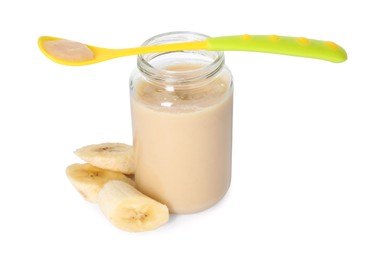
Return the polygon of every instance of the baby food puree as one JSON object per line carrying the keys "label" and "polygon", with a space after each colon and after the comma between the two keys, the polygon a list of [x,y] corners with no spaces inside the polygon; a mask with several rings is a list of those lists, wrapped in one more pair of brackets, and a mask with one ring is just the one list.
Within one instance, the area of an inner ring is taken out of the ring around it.
{"label": "baby food puree", "polygon": [[[213,205],[223,197],[230,186],[231,172],[232,124],[233,91],[231,73],[225,65],[223,53],[219,52],[197,51],[173,52],[162,54],[146,54],[138,57],[138,68],[131,76],[131,105],[136,161],[136,171],[135,180],[140,190],[149,196],[167,205],[172,213],[191,213],[203,210]],[[169,42],[205,39],[206,36],[193,33],[172,33],[156,36],[144,44],[158,44]]]}

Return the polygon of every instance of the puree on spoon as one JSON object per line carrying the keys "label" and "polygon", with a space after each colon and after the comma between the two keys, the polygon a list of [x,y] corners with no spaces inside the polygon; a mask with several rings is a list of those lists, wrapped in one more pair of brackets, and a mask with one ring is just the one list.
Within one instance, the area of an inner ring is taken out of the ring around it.
{"label": "puree on spoon", "polygon": [[72,62],[79,62],[92,60],[94,58],[94,54],[92,50],[85,45],[81,43],[63,39],[56,40],[48,41],[44,42],[44,48],[48,54],[58,59],[67,61]]}

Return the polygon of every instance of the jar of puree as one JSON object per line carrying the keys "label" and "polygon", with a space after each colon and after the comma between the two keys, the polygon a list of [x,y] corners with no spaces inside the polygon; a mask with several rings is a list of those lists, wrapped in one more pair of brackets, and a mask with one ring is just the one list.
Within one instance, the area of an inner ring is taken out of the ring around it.
{"label": "jar of puree", "polygon": [[[179,51],[138,55],[137,67],[132,73],[130,81],[131,95],[131,105],[136,171],[135,180],[140,190],[147,195],[167,205],[172,213],[192,213],[201,211],[213,205],[223,197],[229,188],[231,179],[233,93],[232,76],[230,71],[225,65],[223,52],[219,52],[199,50]],[[142,45],[151,45],[204,40],[209,36],[191,32],[172,32],[159,35],[149,39]]]}

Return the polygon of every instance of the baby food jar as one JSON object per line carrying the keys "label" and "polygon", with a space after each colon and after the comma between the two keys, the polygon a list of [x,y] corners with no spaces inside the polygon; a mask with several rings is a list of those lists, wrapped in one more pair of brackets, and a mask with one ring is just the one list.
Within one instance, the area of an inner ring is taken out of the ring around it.
{"label": "baby food jar", "polygon": [[[140,190],[147,195],[167,205],[172,213],[194,213],[208,208],[217,202],[224,196],[230,185],[231,176],[232,126],[233,94],[232,75],[224,63],[224,54],[219,52],[195,50],[193,51],[180,51],[139,55],[137,59],[137,67],[132,73],[130,81],[131,95],[131,106],[136,169],[135,180]],[[172,32],[152,37],[142,45],[155,45],[180,42],[199,41],[206,39],[206,35],[190,32]]]}

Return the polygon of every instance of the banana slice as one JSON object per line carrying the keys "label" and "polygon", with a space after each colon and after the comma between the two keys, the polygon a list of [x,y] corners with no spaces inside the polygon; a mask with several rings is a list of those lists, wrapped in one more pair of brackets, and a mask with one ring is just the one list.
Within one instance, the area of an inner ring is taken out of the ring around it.
{"label": "banana slice", "polygon": [[85,146],[76,150],[75,153],[76,155],[85,161],[97,167],[104,169],[121,172],[126,174],[130,174],[134,172],[134,168],[133,147],[129,145],[120,143],[104,143],[98,144]]}
{"label": "banana slice", "polygon": [[104,184],[111,180],[119,180],[130,184],[131,185],[135,186],[134,181],[129,178],[122,173],[98,168],[89,164],[73,164],[68,166],[66,170],[66,174],[70,181],[83,197],[90,202],[97,203],[97,196],[100,190]]}
{"label": "banana slice", "polygon": [[98,204],[101,210],[111,223],[122,230],[134,232],[145,231],[156,229],[167,222],[169,218],[169,211],[166,205],[164,205],[148,197],[137,190],[132,186],[125,182],[113,180],[106,183],[100,191],[98,195]]}

